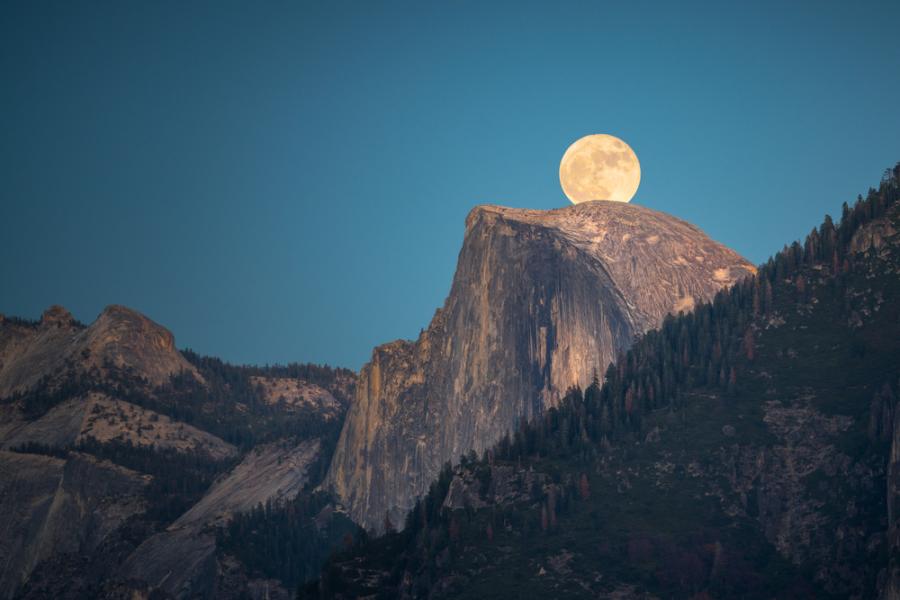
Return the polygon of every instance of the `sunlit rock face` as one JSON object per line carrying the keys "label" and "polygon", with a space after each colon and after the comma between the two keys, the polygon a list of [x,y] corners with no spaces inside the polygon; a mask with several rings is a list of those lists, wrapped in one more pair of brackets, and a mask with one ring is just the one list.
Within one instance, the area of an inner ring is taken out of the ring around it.
{"label": "sunlit rock face", "polygon": [[381,531],[387,515],[394,526],[402,526],[404,514],[435,477],[443,463],[473,449],[480,453],[525,419],[530,419],[558,401],[570,385],[588,385],[596,369],[602,376],[608,364],[641,333],[658,325],[667,313],[690,309],[697,298],[708,299],[718,290],[755,271],[750,263],[684,221],[640,206],[600,200],[549,211],[478,206],[467,216],[465,237],[449,298],[417,341],[397,341],[375,348],[370,364],[364,365],[325,485],[340,497],[360,525]]}

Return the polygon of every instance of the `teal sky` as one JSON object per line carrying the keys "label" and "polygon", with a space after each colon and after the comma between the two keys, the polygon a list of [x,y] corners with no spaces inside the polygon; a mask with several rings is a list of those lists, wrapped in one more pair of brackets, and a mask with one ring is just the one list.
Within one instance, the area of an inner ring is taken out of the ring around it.
{"label": "teal sky", "polygon": [[0,3],[0,200],[0,312],[35,318],[50,304],[64,304],[82,321],[91,321],[107,303],[129,304],[174,331],[178,345],[240,363],[314,361],[359,368],[377,343],[416,336],[448,293],[468,211],[479,202],[543,209],[566,205],[558,180],[558,162],[569,143],[584,134],[606,132],[627,140],[642,162],[643,180],[634,202],[684,218],[758,263],[877,182],[883,170],[900,160],[900,2],[887,2],[241,2],[6,2]]}

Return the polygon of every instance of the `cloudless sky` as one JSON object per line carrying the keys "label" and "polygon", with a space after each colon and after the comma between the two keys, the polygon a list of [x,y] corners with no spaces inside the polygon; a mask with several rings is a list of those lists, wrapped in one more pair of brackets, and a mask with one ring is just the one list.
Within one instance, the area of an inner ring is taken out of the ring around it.
{"label": "cloudless sky", "polygon": [[359,368],[377,343],[418,336],[448,292],[469,209],[481,202],[542,209],[567,205],[558,183],[558,162],[569,143],[585,134],[606,132],[627,140],[641,161],[644,178],[634,202],[687,219],[757,263],[878,183],[883,170],[900,160],[900,1],[724,2],[236,2],[95,1],[50,3],[30,0],[0,5],[0,312],[34,318],[49,304],[62,304],[87,323],[111,302],[132,306],[174,331],[178,345],[240,363],[314,361]]}

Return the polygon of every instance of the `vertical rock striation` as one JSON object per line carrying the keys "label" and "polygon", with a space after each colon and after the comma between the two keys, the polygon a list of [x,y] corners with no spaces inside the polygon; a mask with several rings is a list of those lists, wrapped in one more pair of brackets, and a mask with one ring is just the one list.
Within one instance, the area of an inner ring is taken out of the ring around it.
{"label": "vertical rock striation", "polygon": [[363,367],[325,485],[346,504],[354,518],[367,528],[382,529],[386,514],[395,526],[437,474],[442,464],[472,449],[481,453],[524,419],[530,419],[558,401],[570,385],[585,385],[631,343],[635,336],[659,324],[666,314],[691,309],[698,297],[704,299],[755,270],[753,266],[688,223],[659,212],[630,204],[598,201],[547,211],[478,206],[467,216],[465,237],[450,295],[417,341],[397,341],[375,348],[371,362]]}

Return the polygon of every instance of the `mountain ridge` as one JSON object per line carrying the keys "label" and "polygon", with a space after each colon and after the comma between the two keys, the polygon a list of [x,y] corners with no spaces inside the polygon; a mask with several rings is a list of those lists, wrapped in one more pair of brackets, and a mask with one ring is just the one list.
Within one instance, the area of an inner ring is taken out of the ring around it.
{"label": "mountain ridge", "polygon": [[170,331],[135,310],[119,305],[108,305],[88,327],[78,323],[66,309],[57,304],[44,311],[39,322],[29,325],[6,319],[0,320],[0,398],[27,392],[35,387],[43,380],[54,379],[58,380],[73,374],[84,374],[94,369],[105,373],[112,367],[140,372],[149,385],[156,386],[166,383],[172,375],[184,372],[200,379],[199,373],[175,348],[174,337]]}
{"label": "mountain ridge", "polygon": [[[177,349],[171,332],[133,309],[111,304],[89,325],[80,324],[61,306],[50,306],[36,322],[6,316],[0,319],[0,481],[3,513],[18,521],[0,547],[0,562],[10,567],[0,574],[0,597],[53,598],[190,597],[240,598],[242,591],[256,589],[275,598],[287,598],[284,586],[309,576],[346,531],[356,532],[348,518],[335,509],[316,520],[318,511],[330,506],[328,498],[318,498],[307,507],[310,483],[320,482],[355,382],[352,372],[313,365],[243,367]],[[298,505],[293,521],[303,532],[301,571],[277,571],[282,580],[258,580],[249,566],[251,559],[239,546],[223,549],[217,534],[236,517],[258,506]],[[122,498],[122,478],[138,483]]]}

